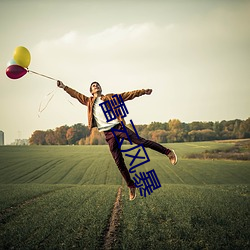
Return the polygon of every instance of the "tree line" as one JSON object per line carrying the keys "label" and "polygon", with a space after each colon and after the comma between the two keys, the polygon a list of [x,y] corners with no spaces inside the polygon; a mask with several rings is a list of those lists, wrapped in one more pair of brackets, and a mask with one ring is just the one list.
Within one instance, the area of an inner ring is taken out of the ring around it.
{"label": "tree line", "polygon": [[[220,122],[206,122],[196,121],[189,123],[182,122],[177,119],[172,119],[167,122],[152,122],[148,125],[135,125],[137,132],[141,137],[155,141],[159,143],[182,142],[207,141],[212,140],[241,139],[246,138],[250,138],[250,118],[243,120],[238,119],[226,121],[224,120]],[[54,129],[50,129],[45,131],[39,130],[34,131],[29,140],[30,145],[97,145],[106,144],[104,133],[99,133],[96,128],[90,131],[86,125],[79,123],[72,126],[63,125]],[[132,129],[131,124],[126,125]]]}

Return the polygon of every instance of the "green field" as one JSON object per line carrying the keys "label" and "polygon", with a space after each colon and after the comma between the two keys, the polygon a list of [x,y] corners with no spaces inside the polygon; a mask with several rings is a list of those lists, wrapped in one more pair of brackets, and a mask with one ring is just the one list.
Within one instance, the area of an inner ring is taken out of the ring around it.
{"label": "green field", "polygon": [[233,143],[225,142],[198,142],[190,143],[167,144],[167,146],[175,149],[179,157],[179,164],[171,167],[167,157],[148,149],[150,162],[138,167],[137,172],[155,170],[162,186],[146,197],[141,197],[138,191],[136,200],[131,203],[128,199],[128,191],[114,162],[107,146],[6,146],[0,147],[0,249],[104,249],[113,209],[119,187],[123,186],[119,206],[120,210],[112,241],[112,249],[250,249],[250,161],[202,160],[188,159],[184,156],[190,153],[197,153],[218,148],[224,149],[230,147]]}

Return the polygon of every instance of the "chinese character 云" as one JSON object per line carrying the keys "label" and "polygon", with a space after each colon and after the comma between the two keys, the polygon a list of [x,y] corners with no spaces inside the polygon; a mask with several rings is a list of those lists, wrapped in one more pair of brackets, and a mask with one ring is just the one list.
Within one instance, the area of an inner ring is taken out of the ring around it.
{"label": "chinese character \u4e91", "polygon": [[[121,129],[111,128],[111,130],[118,144],[118,146],[120,149],[124,140],[124,138],[121,138],[121,143],[120,141],[117,137],[115,133],[115,131],[120,132],[124,132],[126,135],[128,142],[129,140],[130,145],[132,145],[132,141],[129,135],[126,127],[123,122],[122,120],[121,122],[123,129]],[[135,127],[132,120],[130,120],[130,121],[132,125],[136,135],[139,140],[139,136]]]}
{"label": "chinese character \u4e91", "polygon": [[123,143],[124,139],[125,138],[121,138],[121,142],[117,137],[115,133],[115,131],[120,132],[124,132],[126,134],[127,138],[131,145],[132,145],[132,142],[127,130],[127,129],[123,122],[121,120],[121,122],[123,129],[124,130],[119,129],[111,128],[111,130],[118,144],[118,146],[120,149]]}

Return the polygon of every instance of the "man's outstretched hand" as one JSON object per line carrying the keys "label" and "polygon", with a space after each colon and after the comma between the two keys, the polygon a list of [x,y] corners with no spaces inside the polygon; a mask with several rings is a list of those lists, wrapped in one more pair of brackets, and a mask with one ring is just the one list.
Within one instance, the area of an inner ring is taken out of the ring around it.
{"label": "man's outstretched hand", "polygon": [[60,88],[63,88],[64,90],[65,86],[62,81],[58,80],[57,82],[57,86]]}
{"label": "man's outstretched hand", "polygon": [[145,94],[150,95],[152,93],[152,89],[146,89],[145,92]]}

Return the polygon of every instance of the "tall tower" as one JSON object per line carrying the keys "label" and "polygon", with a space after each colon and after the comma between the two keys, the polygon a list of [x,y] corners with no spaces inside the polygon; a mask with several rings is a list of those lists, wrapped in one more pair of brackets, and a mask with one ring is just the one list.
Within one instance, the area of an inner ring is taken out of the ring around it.
{"label": "tall tower", "polygon": [[2,131],[0,131],[0,146],[4,145],[4,132]]}

